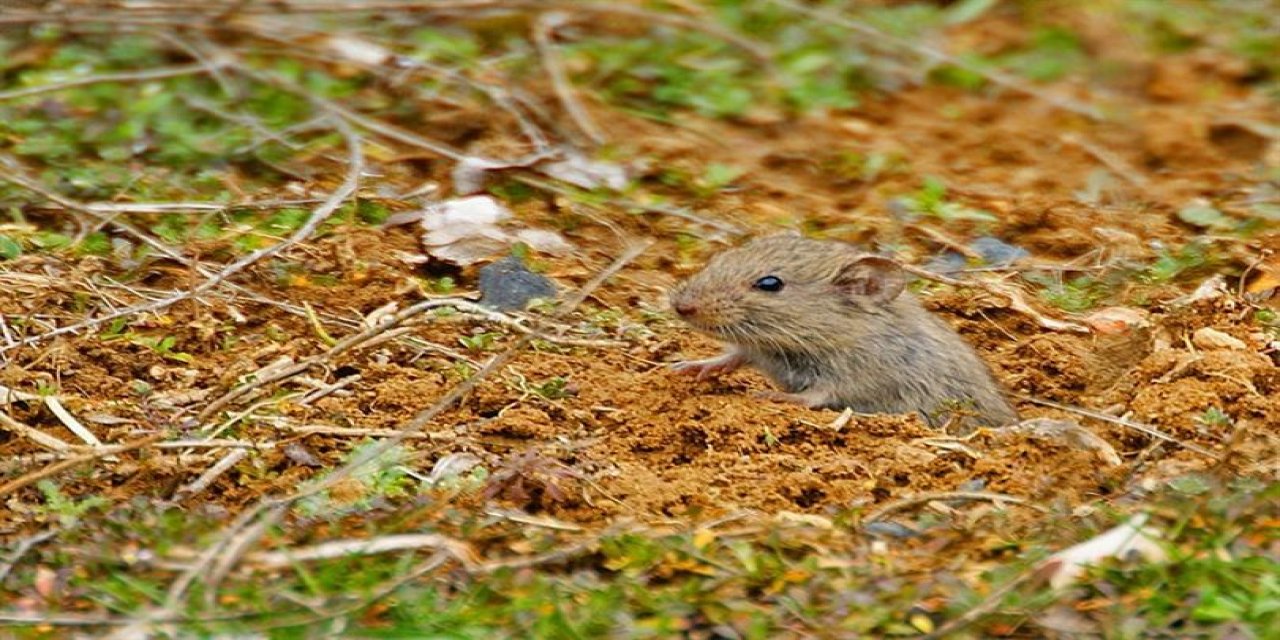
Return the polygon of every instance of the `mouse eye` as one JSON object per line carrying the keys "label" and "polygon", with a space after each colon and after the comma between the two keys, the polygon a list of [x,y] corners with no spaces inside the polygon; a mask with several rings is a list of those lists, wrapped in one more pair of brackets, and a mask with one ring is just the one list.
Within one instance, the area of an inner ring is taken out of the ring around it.
{"label": "mouse eye", "polygon": [[782,280],[775,276],[769,275],[759,279],[753,284],[753,288],[768,292],[775,292],[779,291],[783,288],[784,284]]}

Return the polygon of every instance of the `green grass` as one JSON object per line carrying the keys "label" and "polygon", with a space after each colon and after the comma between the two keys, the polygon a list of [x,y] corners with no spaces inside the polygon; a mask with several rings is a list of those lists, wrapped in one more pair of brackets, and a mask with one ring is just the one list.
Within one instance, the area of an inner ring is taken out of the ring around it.
{"label": "green grass", "polygon": [[[375,637],[408,637],[426,633],[449,638],[522,637],[559,638],[601,637],[660,638],[729,629],[742,638],[772,638],[797,632],[911,636],[968,611],[1005,583],[1024,578],[1049,551],[1092,536],[1128,517],[1123,513],[1047,520],[1040,532],[989,551],[997,566],[970,583],[945,573],[906,580],[896,576],[916,562],[936,563],[895,542],[891,564],[866,554],[853,512],[836,517],[833,528],[761,523],[748,535],[723,535],[723,529],[663,533],[641,528],[628,532],[575,534],[515,526],[451,506],[450,500],[483,489],[483,483],[454,484],[412,499],[402,492],[403,475],[384,482],[392,461],[362,478],[371,500],[337,509],[303,509],[318,537],[386,534],[408,526],[408,532],[439,531],[487,548],[489,556],[523,557],[564,552],[527,568],[501,568],[474,573],[443,568],[420,579],[401,580],[430,556],[430,550],[300,563],[268,575],[232,574],[220,592],[217,611],[193,603],[187,629],[216,634],[263,632],[274,638],[312,637],[337,617],[346,618],[348,631]],[[1055,595],[1033,579],[1007,595],[970,632],[1024,625],[1052,603],[1072,604],[1108,638],[1140,637],[1151,634],[1212,635],[1231,629],[1262,638],[1280,621],[1280,563],[1265,550],[1280,540],[1276,508],[1280,487],[1241,480],[1228,485],[1206,477],[1188,476],[1173,481],[1145,508],[1164,535],[1165,561],[1110,560],[1091,570],[1076,588]],[[175,509],[139,504],[114,508],[86,522],[103,504],[70,500],[46,487],[50,512],[59,514],[68,530],[58,545],[36,550],[42,564],[67,562],[64,550],[118,547],[166,550],[206,538],[218,523]],[[80,554],[79,570],[68,576],[65,602],[93,603],[124,615],[163,600],[164,573],[143,564],[121,571],[131,556]],[[950,535],[951,524],[923,517],[916,525],[925,537]],[[16,580],[29,580],[37,563],[20,564]],[[301,532],[291,525],[272,537]]]}

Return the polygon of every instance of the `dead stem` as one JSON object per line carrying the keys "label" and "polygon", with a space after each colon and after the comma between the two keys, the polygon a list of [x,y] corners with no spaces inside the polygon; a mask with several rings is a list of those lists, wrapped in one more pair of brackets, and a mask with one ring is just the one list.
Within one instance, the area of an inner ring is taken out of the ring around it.
{"label": "dead stem", "polygon": [[1088,328],[1079,324],[1047,317],[1036,310],[1027,303],[1021,292],[1011,285],[989,280],[962,280],[939,274],[913,265],[901,264],[903,270],[919,277],[956,287],[977,288],[1004,298],[1009,301],[1009,308],[1030,317],[1041,327],[1056,331],[1069,331],[1079,333],[1090,333]]}
{"label": "dead stem", "polygon": [[218,67],[204,64],[187,65],[139,71],[103,74],[81,77],[60,82],[13,90],[0,92],[0,101],[9,100],[96,84],[140,82],[184,76],[209,73]]}
{"label": "dead stem", "polygon": [[542,60],[543,65],[552,83],[553,89],[566,112],[581,132],[595,145],[604,144],[605,138],[598,126],[580,102],[565,71],[563,64],[553,42],[555,30],[567,23],[567,15],[557,12],[542,14],[534,23],[532,38]]}
{"label": "dead stem", "polygon": [[1151,426],[1131,421],[1103,413],[1082,408],[1024,395],[1018,395],[1017,398],[1037,404],[1057,409],[1078,415],[1108,422],[1126,427],[1152,437],[1172,443],[1189,450],[1216,460],[1221,460],[1221,456],[1200,446],[1178,439]]}
{"label": "dead stem", "polygon": [[1043,507],[1031,503],[1026,499],[1004,494],[987,492],[945,491],[923,493],[898,500],[890,503],[865,516],[862,521],[863,526],[870,523],[878,521],[893,513],[935,501],[989,501],[997,504],[1006,503],[1021,505],[1042,512],[1049,512]]}
{"label": "dead stem", "polygon": [[82,464],[106,457],[150,446],[166,437],[168,432],[160,432],[146,437],[119,445],[104,446],[96,449],[89,453],[55,463],[37,471],[23,475],[0,486],[0,499],[22,488]]}

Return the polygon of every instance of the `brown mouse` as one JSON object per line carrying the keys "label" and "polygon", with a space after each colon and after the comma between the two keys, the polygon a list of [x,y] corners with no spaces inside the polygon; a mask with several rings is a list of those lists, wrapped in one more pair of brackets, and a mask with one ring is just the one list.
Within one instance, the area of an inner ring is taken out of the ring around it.
{"label": "brown mouse", "polygon": [[931,424],[940,424],[950,416],[971,416],[976,423],[997,426],[1017,422],[1017,414],[1004,397],[988,366],[950,326],[923,308],[915,296],[904,290],[908,277],[894,260],[861,252],[847,243],[771,235],[716,254],[701,271],[677,287],[670,296],[674,310],[692,326],[729,344],[721,357],[675,364],[675,369],[696,374],[699,379],[749,364],[763,371],[788,393],[777,396],[812,407],[845,408],[867,413],[921,413]]}

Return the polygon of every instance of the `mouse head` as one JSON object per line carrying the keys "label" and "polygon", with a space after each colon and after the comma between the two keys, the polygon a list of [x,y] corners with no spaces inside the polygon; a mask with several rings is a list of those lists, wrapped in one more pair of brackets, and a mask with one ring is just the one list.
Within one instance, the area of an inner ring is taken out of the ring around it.
{"label": "mouse head", "polygon": [[899,264],[887,258],[864,254],[844,243],[772,235],[717,254],[702,270],[674,290],[671,297],[672,309],[695,328],[733,343],[783,351],[810,351],[844,344],[865,333],[868,323],[893,321],[888,308],[903,292],[907,280]]}

